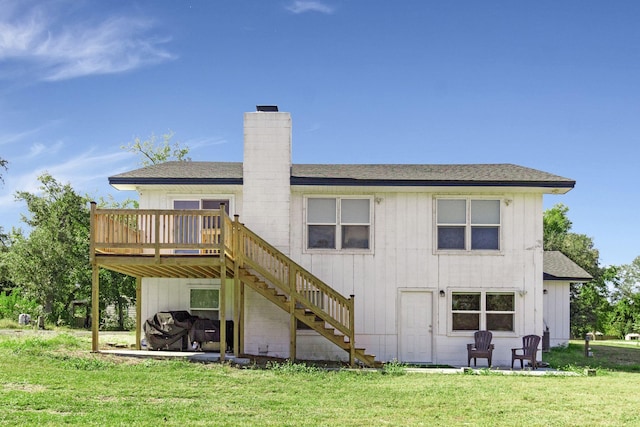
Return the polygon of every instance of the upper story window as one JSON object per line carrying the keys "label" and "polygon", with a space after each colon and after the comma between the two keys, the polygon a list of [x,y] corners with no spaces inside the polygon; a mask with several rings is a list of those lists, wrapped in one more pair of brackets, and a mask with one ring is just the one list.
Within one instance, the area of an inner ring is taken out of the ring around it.
{"label": "upper story window", "polygon": [[437,199],[437,249],[442,250],[500,250],[500,231],[501,223],[500,200],[476,199]]}
{"label": "upper story window", "polygon": [[333,249],[337,250],[354,249],[370,249],[371,217],[371,200],[367,198],[332,198],[307,198],[307,249]]}

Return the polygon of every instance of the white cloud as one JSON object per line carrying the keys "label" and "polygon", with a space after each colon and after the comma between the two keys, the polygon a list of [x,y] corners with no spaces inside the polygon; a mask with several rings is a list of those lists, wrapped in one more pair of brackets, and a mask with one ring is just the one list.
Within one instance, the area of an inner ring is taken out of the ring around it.
{"label": "white cloud", "polygon": [[183,144],[189,148],[190,152],[202,148],[217,145],[227,144],[228,142],[227,140],[221,137],[203,137],[199,138],[194,138],[187,141]]}
{"label": "white cloud", "polygon": [[44,155],[52,155],[57,153],[64,145],[62,141],[59,141],[49,146],[39,142],[33,143],[29,149],[29,152],[24,157],[28,159],[32,159],[39,156]]}
{"label": "white cloud", "polygon": [[321,129],[322,126],[318,123],[313,123],[312,125],[305,130],[305,132],[312,133],[317,131]]}
{"label": "white cloud", "polygon": [[27,2],[27,8],[21,8],[10,2],[0,2],[0,8],[6,8],[0,19],[0,63],[12,61],[39,74],[41,80],[55,81],[96,74],[118,73],[174,59],[174,55],[161,46],[170,40],[152,35],[153,23],[147,19],[125,16],[114,16],[103,18],[97,22],[91,19],[62,22],[51,8],[47,9],[51,3],[44,3],[34,6]]}
{"label": "white cloud", "polygon": [[308,0],[296,0],[290,5],[285,8],[293,13],[298,14],[309,12],[317,12],[327,14],[332,14],[335,9],[323,3],[318,1]]}
{"label": "white cloud", "polygon": [[92,149],[59,163],[51,163],[29,168],[23,162],[19,167],[14,168],[25,172],[18,174],[13,173],[5,175],[5,183],[0,194],[0,206],[7,210],[17,208],[15,202],[15,193],[18,191],[39,192],[39,184],[37,177],[47,172],[61,183],[70,183],[74,190],[81,194],[88,191],[93,191],[99,187],[106,188],[107,177],[133,168],[135,162],[130,154],[123,151],[97,154]]}
{"label": "white cloud", "polygon": [[16,143],[26,138],[39,132],[42,129],[33,129],[31,130],[22,132],[6,134],[0,135],[0,145]]}

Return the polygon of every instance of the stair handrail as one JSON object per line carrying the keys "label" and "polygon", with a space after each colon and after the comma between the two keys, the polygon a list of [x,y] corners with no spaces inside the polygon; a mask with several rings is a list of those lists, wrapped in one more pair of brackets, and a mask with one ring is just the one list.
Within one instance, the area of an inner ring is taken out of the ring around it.
{"label": "stair handrail", "polygon": [[[243,268],[245,264],[262,276],[286,296],[300,303],[320,318],[347,336],[353,346],[354,338],[354,327],[353,323],[354,299],[345,297],[248,228],[244,224],[238,223],[237,229],[239,242],[238,247],[239,254],[237,259]],[[255,248],[247,249],[248,242],[261,248],[262,252],[259,256],[252,256],[251,252],[256,252]],[[310,298],[309,296],[316,292],[320,294],[318,298]],[[295,280],[289,280],[292,273]],[[318,304],[320,297],[323,301]]]}

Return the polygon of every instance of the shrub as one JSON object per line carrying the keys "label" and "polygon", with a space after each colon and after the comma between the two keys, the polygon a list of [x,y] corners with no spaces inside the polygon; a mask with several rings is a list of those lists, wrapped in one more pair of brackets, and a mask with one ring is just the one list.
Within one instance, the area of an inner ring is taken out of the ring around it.
{"label": "shrub", "polygon": [[15,289],[12,291],[6,291],[0,292],[0,318],[11,319],[15,319],[16,321],[21,313],[25,313],[30,314],[33,322],[41,313],[41,308],[35,301],[23,297],[20,293],[19,289]]}
{"label": "shrub", "polygon": [[383,374],[398,375],[402,375],[406,374],[406,365],[400,362],[396,359],[392,359],[394,360],[388,362],[384,364],[382,371]]}

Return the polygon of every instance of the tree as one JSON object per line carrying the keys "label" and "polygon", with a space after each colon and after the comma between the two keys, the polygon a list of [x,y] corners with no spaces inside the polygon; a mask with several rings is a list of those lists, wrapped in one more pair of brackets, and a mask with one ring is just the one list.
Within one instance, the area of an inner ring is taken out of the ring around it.
{"label": "tree", "polygon": [[561,250],[565,239],[569,233],[572,226],[572,224],[567,215],[569,208],[562,204],[556,204],[554,207],[544,212],[543,219],[543,232],[544,246],[545,250]]}
{"label": "tree", "polygon": [[87,205],[87,198],[77,194],[69,184],[63,185],[58,182],[50,175],[46,173],[39,177],[41,195],[25,192],[16,192],[16,199],[26,203],[29,215],[22,215],[22,220],[32,229],[28,236],[18,232],[12,236],[12,244],[8,253],[3,256],[8,267],[11,280],[24,291],[27,297],[32,298],[42,305],[49,321],[70,321],[68,308],[73,300],[87,298],[90,294],[91,284],[89,262],[89,211]]}
{"label": "tree", "polygon": [[617,275],[617,270],[613,267],[600,268],[599,263],[599,252],[595,247],[592,238],[585,235],[571,232],[572,224],[568,217],[569,208],[562,204],[558,204],[544,212],[543,221],[544,250],[556,250],[561,252],[589,273],[593,278],[592,282],[581,284],[572,284],[570,301],[571,332],[574,337],[579,337],[590,331],[602,331],[608,323],[611,307],[608,298],[609,294],[608,283],[615,282]]}
{"label": "tree", "polygon": [[4,232],[4,228],[0,226],[0,292],[4,291],[8,291],[14,287],[13,282],[10,280],[8,268],[7,264],[4,260],[4,255],[9,252],[11,245],[11,238],[9,234]]}
{"label": "tree", "polygon": [[189,152],[188,146],[182,147],[179,142],[171,143],[174,133],[171,131],[162,135],[162,141],[158,141],[156,134],[152,134],[145,140],[141,140],[139,137],[135,137],[133,142],[123,146],[120,148],[138,155],[141,157],[140,163],[143,167],[173,160],[182,161],[190,161],[191,159],[187,156]]}
{"label": "tree", "polygon": [[[130,303],[135,302],[136,292],[136,285],[135,278],[124,274],[109,270],[100,269],[100,295],[105,305],[113,304],[116,309],[116,314],[115,325],[111,319],[105,319],[105,324],[116,329],[123,330],[127,329],[126,315],[127,309]],[[129,198],[119,202],[109,195],[107,199],[100,197],[98,203],[98,207],[102,208],[125,209],[138,208],[138,202]]]}
{"label": "tree", "polygon": [[633,260],[631,264],[623,265],[620,268],[620,283],[613,296],[616,299],[629,298],[636,294],[640,293],[640,255]]}
{"label": "tree", "polygon": [[[6,172],[7,168],[8,161],[4,159],[0,158],[0,169],[4,169]],[[0,174],[0,183],[2,183],[4,182],[2,174]]]}
{"label": "tree", "polygon": [[629,333],[636,333],[640,332],[640,255],[630,264],[620,266],[619,271],[619,280],[612,293],[612,302],[614,305],[611,316],[611,324],[613,333],[621,337]]}
{"label": "tree", "polygon": [[[89,260],[90,211],[88,207],[89,196],[80,196],[69,184],[62,184],[46,173],[38,178],[41,184],[39,193],[16,192],[16,199],[26,203],[28,214],[22,216],[22,221],[29,226],[30,232],[27,236],[19,229],[14,229],[9,236],[0,229],[0,286],[18,290],[27,298],[37,301],[50,322],[60,322],[71,323],[73,314],[70,310],[73,301],[91,299],[91,267]],[[123,329],[128,302],[135,301],[135,279],[116,272],[105,270],[100,272],[101,282],[101,307],[111,304],[116,305],[118,318],[114,326]],[[128,208],[137,203],[128,199],[122,202],[101,199],[102,207]]]}

